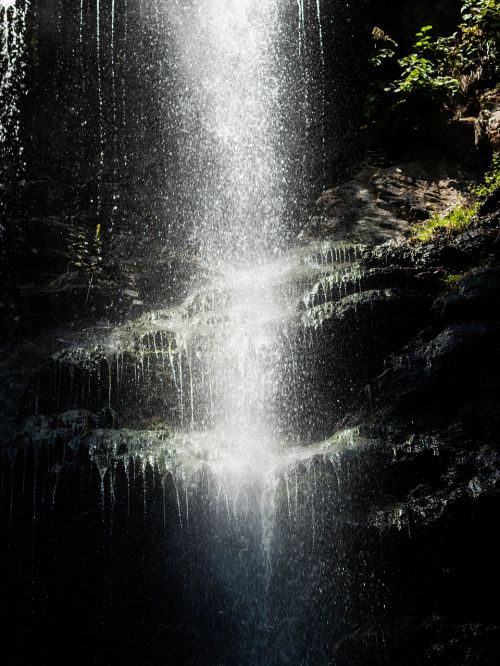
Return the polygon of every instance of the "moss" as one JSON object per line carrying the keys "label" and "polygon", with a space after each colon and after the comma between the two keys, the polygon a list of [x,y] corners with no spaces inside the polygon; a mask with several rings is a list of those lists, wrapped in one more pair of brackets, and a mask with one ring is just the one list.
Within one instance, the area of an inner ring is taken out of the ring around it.
{"label": "moss", "polygon": [[462,277],[461,274],[446,273],[443,277],[442,281],[445,287],[449,290],[456,288],[461,277]]}
{"label": "moss", "polygon": [[436,231],[442,229],[446,230],[450,234],[462,231],[469,225],[478,209],[478,204],[467,207],[465,206],[460,206],[452,210],[448,213],[444,215],[436,214],[429,219],[416,225],[413,230],[412,239],[425,243],[432,240]]}

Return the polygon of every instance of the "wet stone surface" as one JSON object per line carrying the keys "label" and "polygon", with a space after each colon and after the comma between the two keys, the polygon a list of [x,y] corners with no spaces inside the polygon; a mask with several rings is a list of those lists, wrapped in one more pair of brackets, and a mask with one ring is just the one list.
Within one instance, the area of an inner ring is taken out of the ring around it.
{"label": "wet stone surface", "polygon": [[[487,258],[489,265],[468,271],[447,291],[441,277],[457,263],[446,264],[439,241],[427,248],[391,243],[373,248],[321,244],[302,248],[272,265],[262,285],[260,308],[245,300],[245,280],[254,278],[237,272],[214,281],[214,288],[195,290],[178,306],[149,312],[118,325],[91,326],[75,339],[68,328],[30,345],[41,365],[38,374],[22,371],[27,345],[6,349],[8,377],[19,377],[6,393],[6,404],[15,405],[22,423],[13,423],[2,454],[3,500],[6,547],[15,554],[14,587],[5,589],[17,617],[24,617],[17,595],[24,584],[38,621],[30,630],[38,637],[56,622],[62,627],[65,593],[78,593],[84,609],[101,608],[95,622],[106,627],[101,643],[88,645],[93,625],[77,629],[88,659],[104,659],[93,652],[118,641],[125,653],[152,660],[167,654],[184,664],[218,660],[241,664],[325,663],[334,654],[336,663],[391,664],[486,664],[496,650],[497,553],[492,529],[498,510],[498,327],[491,315],[498,300],[488,221],[473,232],[475,246],[465,249],[468,267]],[[294,389],[276,393],[283,442],[272,453],[237,433],[227,442],[218,435],[205,401],[210,364],[229,363],[222,323],[235,315],[247,318],[242,330],[261,362],[274,353],[283,358],[281,384]],[[43,596],[55,566],[61,581],[60,603]],[[136,613],[153,618],[140,636],[131,631]],[[266,348],[264,330],[280,331],[275,346]],[[130,581],[134,594],[124,596],[123,577]],[[329,438],[342,425],[352,429]],[[117,622],[118,607],[128,609]],[[462,248],[460,236],[451,245]]]}

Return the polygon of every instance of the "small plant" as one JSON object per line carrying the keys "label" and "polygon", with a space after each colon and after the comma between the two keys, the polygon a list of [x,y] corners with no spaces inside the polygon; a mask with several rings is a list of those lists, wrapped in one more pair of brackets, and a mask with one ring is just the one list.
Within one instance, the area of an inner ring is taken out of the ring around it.
{"label": "small plant", "polygon": [[93,254],[91,258],[91,267],[94,272],[101,270],[102,258],[102,245],[101,228],[101,224],[97,223],[96,230],[94,235],[93,244]]}
{"label": "small plant", "polygon": [[372,35],[374,42],[374,51],[368,60],[373,67],[380,67],[388,60],[392,59],[395,55],[398,44],[379,27],[375,26],[372,31]]}
{"label": "small plant", "polygon": [[387,81],[394,76],[395,57],[398,44],[380,28],[376,26],[372,29],[373,47],[373,51],[369,59],[369,63],[373,70],[373,74],[370,78],[370,80],[365,101],[364,115],[368,119],[372,118],[376,113],[377,109],[383,104],[382,100],[386,92]]}
{"label": "small plant", "polygon": [[463,0],[461,11],[463,21],[469,24],[474,24],[486,29],[491,32],[496,32],[500,31],[500,8],[498,0]]}
{"label": "small plant", "polygon": [[70,230],[69,237],[69,265],[68,270],[73,269],[93,276],[101,271],[102,265],[102,248],[101,225],[97,224],[94,235],[90,237],[90,232],[82,227],[77,227]]}
{"label": "small plant", "polygon": [[88,266],[90,254],[86,231],[82,228],[78,227],[77,228],[71,229],[69,233],[69,248],[70,268],[78,270],[84,270]]}
{"label": "small plant", "polygon": [[449,290],[451,290],[457,287],[459,281],[462,276],[459,274],[446,273],[442,278],[442,282],[443,282],[445,287]]}
{"label": "small plant", "polygon": [[470,187],[471,193],[481,202],[483,201],[498,188],[500,187],[500,152],[494,152],[490,168],[485,174],[481,183]]}
{"label": "small plant", "polygon": [[441,229],[445,230],[449,233],[459,232],[466,228],[470,223],[478,208],[478,204],[476,203],[469,207],[460,206],[443,215],[437,214],[433,215],[430,219],[418,224],[413,227],[412,239],[425,243],[431,240],[437,230]]}

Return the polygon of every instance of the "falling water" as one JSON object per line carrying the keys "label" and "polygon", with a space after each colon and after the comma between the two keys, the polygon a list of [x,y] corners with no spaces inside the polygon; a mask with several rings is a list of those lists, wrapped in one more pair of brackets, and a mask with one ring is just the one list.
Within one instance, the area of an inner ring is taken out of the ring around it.
{"label": "falling water", "polygon": [[79,37],[80,45],[84,44],[83,43],[83,39],[84,17],[84,4],[85,0],[80,0],[79,21]]}
{"label": "falling water", "polygon": [[[286,150],[278,145],[280,80],[276,71],[274,40],[278,18],[278,1],[268,0],[257,3],[250,0],[203,0],[188,7],[177,3],[167,5],[168,18],[181,55],[180,66],[185,82],[184,116],[189,128],[188,141],[182,147],[204,175],[195,192],[197,204],[195,212],[194,234],[204,260],[214,267],[244,260],[259,261],[274,249],[283,233],[283,185]],[[191,118],[196,118],[202,127],[193,125]]]}
{"label": "falling water", "polygon": [[105,147],[104,124],[104,113],[102,83],[102,56],[101,33],[101,0],[96,0],[96,52],[97,74],[98,115],[99,147],[98,189],[97,198],[97,215],[100,216],[101,210],[102,182],[104,167]]}
{"label": "falling water", "polygon": [[19,98],[23,89],[25,66],[24,54],[25,50],[26,22],[27,13],[29,8],[29,0],[0,0],[0,153],[7,151],[16,159],[16,150],[21,158],[23,150],[20,144],[20,117]]}
{"label": "falling water", "polygon": [[320,50],[320,54],[323,67],[324,68],[325,63],[325,59],[323,39],[322,17],[321,14],[321,0],[316,0],[316,10],[318,26],[318,33]]}
{"label": "falling water", "polygon": [[[119,507],[125,508],[127,531],[134,520],[144,527],[144,542],[151,544],[156,492],[161,492],[161,527],[170,561],[181,561],[187,578],[195,557],[213,558],[210,583],[223,598],[216,607],[235,614],[237,649],[244,651],[237,664],[269,664],[265,648],[272,631],[273,580],[279,507],[284,505],[292,539],[300,539],[304,524],[314,550],[321,535],[319,475],[314,460],[334,465],[345,440],[302,448],[293,424],[284,424],[282,387],[289,369],[295,385],[302,381],[296,356],[310,346],[331,305],[356,289],[357,268],[347,266],[352,249],[332,247],[308,249],[304,255],[290,253],[287,247],[296,230],[290,223],[290,178],[314,120],[311,100],[306,25],[312,15],[324,75],[325,55],[320,1],[297,0],[299,26],[292,24],[294,57],[284,59],[281,0],[178,0],[133,6],[159,42],[164,76],[174,51],[177,98],[169,108],[168,81],[160,76],[159,96],[164,96],[164,127],[173,116],[181,126],[176,136],[180,172],[188,177],[179,185],[189,191],[181,217],[189,222],[189,244],[194,250],[199,271],[183,304],[146,313],[140,320],[120,326],[87,347],[54,357],[51,385],[42,394],[52,402],[52,412],[68,408],[56,427],[75,468],[79,451],[86,451],[98,480],[81,491],[95,506],[96,524],[105,544],[119,534]],[[89,4],[80,0],[75,16],[82,53],[90,30],[97,97],[96,124],[98,211],[101,216],[102,192],[109,155],[113,155],[113,185],[117,177],[116,152],[119,145],[124,163],[128,162],[127,114],[132,115],[123,69],[126,63],[122,51],[136,26],[128,17],[129,3],[112,1],[94,0],[91,26]],[[2,84],[10,95],[9,78],[22,71],[22,52],[27,4],[12,1],[0,4],[8,76]],[[140,431],[114,426],[114,408],[120,413],[120,399],[145,396],[159,401],[162,428]],[[297,53],[303,75],[294,98],[306,123],[292,129],[287,125],[288,84],[296,76]],[[57,494],[68,468],[45,482],[52,512],[57,511]],[[46,422],[41,417],[32,423],[56,461],[58,440],[45,435]],[[42,514],[35,468],[32,495],[34,524]],[[285,403],[298,419],[297,395]],[[113,423],[103,426],[98,421],[111,413]],[[85,413],[97,405],[98,418]],[[175,433],[163,428],[170,418]],[[39,411],[37,394],[34,403],[35,420]],[[19,111],[12,106],[9,123]],[[157,137],[158,144],[167,145],[165,137]],[[172,554],[178,541],[182,552]],[[345,435],[351,446],[354,434]]]}
{"label": "falling water", "polygon": [[305,27],[304,4],[304,0],[297,0],[298,10],[298,46],[299,58],[302,54],[303,46],[303,42],[305,39]]}
{"label": "falling water", "polygon": [[323,159],[323,180],[325,180],[326,156],[326,146],[325,123],[325,84],[326,68],[323,35],[321,0],[316,0],[316,9],[318,28],[318,32],[320,53],[322,77],[320,94],[321,102],[321,135]]}
{"label": "falling water", "polygon": [[[274,404],[280,361],[277,339],[279,321],[273,321],[273,314],[279,310],[273,281],[277,278],[271,261],[282,246],[286,228],[284,216],[288,146],[278,138],[282,136],[280,109],[285,72],[279,70],[276,37],[279,26],[279,2],[271,0],[256,3],[252,0],[202,0],[187,7],[184,3],[167,4],[163,10],[180,54],[179,67],[186,87],[182,98],[182,113],[188,129],[180,150],[190,168],[201,175],[201,181],[192,180],[195,205],[193,212],[193,238],[201,263],[220,280],[228,299],[225,320],[212,330],[212,353],[206,371],[210,379],[210,390],[206,397],[205,411],[211,413],[208,446],[220,454],[219,468],[224,462],[228,467],[219,471],[226,481],[232,470],[239,483],[252,483],[261,489],[261,510],[263,538],[269,551],[272,497],[275,482],[268,463],[278,447]],[[187,351],[189,370],[183,389],[190,392],[189,410],[194,427],[192,352]],[[182,391],[183,372],[178,368]]]}

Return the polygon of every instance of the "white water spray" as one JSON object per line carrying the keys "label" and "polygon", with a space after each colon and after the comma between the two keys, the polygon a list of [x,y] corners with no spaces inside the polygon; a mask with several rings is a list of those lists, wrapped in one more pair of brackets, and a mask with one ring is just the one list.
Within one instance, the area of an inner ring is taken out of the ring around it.
{"label": "white water spray", "polygon": [[102,79],[103,75],[102,68],[101,22],[101,0],[96,0],[96,52],[97,74],[98,113],[99,137],[99,163],[98,176],[97,215],[100,215],[102,193],[101,188],[104,169],[105,142],[104,131],[104,106],[102,84]]}
{"label": "white water spray", "polygon": [[278,0],[202,0],[189,8],[176,3],[166,9],[182,58],[181,67],[185,80],[184,119],[187,125],[187,143],[181,148],[202,175],[203,182],[198,183],[194,230],[202,258],[214,267],[242,260],[258,261],[270,252],[279,240],[282,229],[283,197],[283,169],[287,153],[277,142],[278,111],[280,82],[275,73],[274,36],[278,26]]}
{"label": "white water spray", "polygon": [[29,0],[0,0],[0,151],[11,150],[13,154],[17,151],[20,156],[23,151],[20,142],[20,117],[19,98],[23,88],[25,68],[24,54],[26,46],[26,19],[29,6]]}

